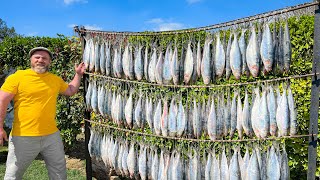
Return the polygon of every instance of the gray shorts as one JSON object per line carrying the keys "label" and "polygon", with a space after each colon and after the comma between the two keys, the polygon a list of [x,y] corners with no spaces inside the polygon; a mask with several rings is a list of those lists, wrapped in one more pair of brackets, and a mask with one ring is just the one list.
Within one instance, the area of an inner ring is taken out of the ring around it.
{"label": "gray shorts", "polygon": [[49,180],[63,180],[67,179],[66,170],[66,165],[64,147],[61,138],[59,130],[58,132],[45,136],[10,136],[8,146],[9,151],[8,153],[6,165],[5,180],[21,180],[24,173],[29,166],[39,153],[43,156],[48,172]]}

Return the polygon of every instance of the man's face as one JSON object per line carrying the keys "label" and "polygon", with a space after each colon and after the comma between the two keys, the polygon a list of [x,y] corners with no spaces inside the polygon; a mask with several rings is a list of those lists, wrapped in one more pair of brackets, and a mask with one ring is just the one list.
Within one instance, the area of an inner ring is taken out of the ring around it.
{"label": "man's face", "polygon": [[42,74],[48,71],[49,66],[51,62],[51,59],[49,54],[45,51],[35,51],[31,57],[31,67],[36,73],[41,74]]}

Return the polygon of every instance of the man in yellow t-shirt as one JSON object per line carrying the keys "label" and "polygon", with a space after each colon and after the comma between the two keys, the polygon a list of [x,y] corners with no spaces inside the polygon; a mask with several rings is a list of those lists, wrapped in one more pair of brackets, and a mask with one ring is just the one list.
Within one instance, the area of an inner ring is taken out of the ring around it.
{"label": "man in yellow t-shirt", "polygon": [[72,96],[78,91],[82,76],[85,70],[85,65],[82,63],[75,67],[75,75],[72,81],[68,84],[64,82],[61,78],[47,71],[52,61],[52,54],[47,48],[41,47],[37,47],[30,50],[29,54],[31,63],[31,69],[24,70],[20,70],[8,77],[0,89],[0,146],[3,146],[3,140],[8,141],[7,135],[3,128],[4,121],[8,104],[12,99],[14,102],[14,116],[13,127],[9,137],[9,151],[7,157],[5,179],[21,179],[25,171],[39,153],[43,155],[48,171],[49,179],[66,179],[66,164],[63,144],[55,121],[56,111],[56,104],[58,95],[60,94],[68,96]]}

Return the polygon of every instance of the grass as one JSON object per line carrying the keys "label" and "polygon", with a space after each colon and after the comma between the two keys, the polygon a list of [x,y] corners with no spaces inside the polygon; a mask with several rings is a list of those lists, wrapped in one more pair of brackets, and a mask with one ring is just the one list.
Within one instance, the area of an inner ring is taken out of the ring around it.
{"label": "grass", "polygon": [[[33,179],[41,180],[45,180],[49,179],[48,177],[47,170],[45,166],[45,164],[43,160],[34,160],[30,166],[28,168],[23,177],[23,180],[35,180]],[[3,146],[2,148],[0,145],[0,179],[4,179],[5,167],[5,157],[7,153],[7,147]],[[86,178],[82,172],[78,170],[68,169],[67,172],[67,176],[68,180],[85,180]]]}

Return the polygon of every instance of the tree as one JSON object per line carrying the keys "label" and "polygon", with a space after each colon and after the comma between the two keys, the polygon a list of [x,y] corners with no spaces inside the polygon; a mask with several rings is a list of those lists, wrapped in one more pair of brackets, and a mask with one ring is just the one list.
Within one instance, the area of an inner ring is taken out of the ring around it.
{"label": "tree", "polygon": [[17,35],[15,31],[14,27],[9,28],[8,26],[7,28],[7,25],[5,21],[3,21],[0,17],[0,42],[2,42],[5,37],[13,37]]}

